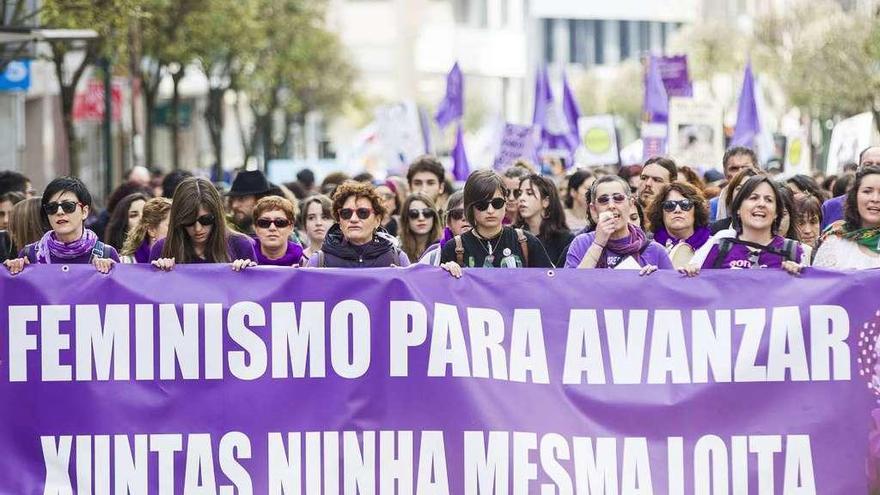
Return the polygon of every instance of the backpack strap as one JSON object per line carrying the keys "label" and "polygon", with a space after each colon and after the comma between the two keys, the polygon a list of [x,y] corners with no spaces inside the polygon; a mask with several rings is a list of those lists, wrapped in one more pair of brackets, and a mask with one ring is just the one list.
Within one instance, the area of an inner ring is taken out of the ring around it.
{"label": "backpack strap", "polygon": [[783,246],[784,257],[788,260],[800,264],[801,260],[797,259],[797,252],[798,242],[791,239],[786,238],[784,241]]}
{"label": "backpack strap", "polygon": [[26,257],[29,258],[29,261],[36,262],[37,260],[37,256],[36,243],[33,243],[28,246]]}
{"label": "backpack strap", "polygon": [[454,238],[455,246],[456,261],[459,266],[464,266],[464,249],[462,240],[460,235],[456,235]]}
{"label": "backpack strap", "polygon": [[90,263],[94,262],[95,260],[105,258],[105,245],[102,241],[97,241],[91,252]]}
{"label": "backpack strap", "polygon": [[401,256],[400,252],[401,253],[400,249],[396,248],[393,248],[393,260],[394,266],[398,267],[400,266]]}
{"label": "backpack strap", "polygon": [[713,269],[720,269],[724,262],[732,247],[733,243],[730,238],[723,238],[718,241],[718,252],[712,266]]}
{"label": "backpack strap", "polygon": [[315,253],[317,255],[318,259],[318,267],[320,268],[324,268],[325,266],[325,259],[324,254],[322,250],[320,250]]}
{"label": "backpack strap", "polygon": [[526,268],[528,267],[529,254],[528,241],[523,229],[517,227],[515,230],[519,244],[523,257],[523,267]]}

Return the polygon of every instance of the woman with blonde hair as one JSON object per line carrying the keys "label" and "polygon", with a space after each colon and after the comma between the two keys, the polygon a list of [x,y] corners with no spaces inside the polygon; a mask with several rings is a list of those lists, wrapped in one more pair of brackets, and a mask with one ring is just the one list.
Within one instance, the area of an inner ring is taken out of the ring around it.
{"label": "woman with blonde hair", "polygon": [[124,242],[121,254],[122,263],[150,263],[150,250],[157,241],[166,237],[168,231],[169,217],[172,201],[166,198],[159,197],[148,200],[144,205],[141,219],[135,228],[129,231]]}
{"label": "woman with blonde hair", "polygon": [[172,270],[176,263],[232,263],[233,269],[237,271],[256,259],[253,241],[248,236],[235,232],[226,225],[222,199],[213,184],[206,179],[191,177],[180,183],[173,194],[167,237],[156,242],[151,249],[150,256],[151,264],[164,271]]}

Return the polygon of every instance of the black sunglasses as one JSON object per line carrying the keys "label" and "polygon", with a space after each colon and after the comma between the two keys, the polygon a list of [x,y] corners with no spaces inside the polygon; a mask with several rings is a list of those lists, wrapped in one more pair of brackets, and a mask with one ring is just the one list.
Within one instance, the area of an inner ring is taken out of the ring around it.
{"label": "black sunglasses", "polygon": [[507,191],[506,198],[508,198],[512,195],[514,199],[519,199],[522,194],[522,190],[520,189],[511,189]]}
{"label": "black sunglasses", "polygon": [[675,211],[676,207],[680,207],[682,211],[686,212],[691,210],[694,205],[692,201],[688,199],[683,199],[679,200],[666,200],[662,202],[662,206],[663,210],[667,212],[671,212]]}
{"label": "black sunglasses", "polygon": [[43,205],[44,212],[48,215],[55,215],[59,207],[61,208],[64,213],[68,214],[73,213],[78,205],[82,204],[77,202],[71,201],[63,201],[61,202],[51,202]]}
{"label": "black sunglasses", "polygon": [[264,229],[268,229],[273,224],[279,229],[285,228],[291,225],[291,223],[288,219],[284,218],[279,218],[271,219],[259,218],[255,223],[257,227]]}
{"label": "black sunglasses", "polygon": [[494,198],[491,200],[484,200],[475,202],[474,205],[475,208],[480,211],[486,211],[490,205],[496,210],[500,210],[504,208],[506,204],[506,200],[503,198]]}
{"label": "black sunglasses", "polygon": [[615,193],[611,195],[603,195],[596,198],[596,203],[601,205],[605,205],[612,201],[616,204],[621,204],[625,202],[628,196],[620,193]]}
{"label": "black sunglasses", "polygon": [[197,217],[194,221],[187,223],[180,224],[185,227],[190,227],[198,223],[203,226],[207,227],[208,226],[214,225],[216,221],[216,217],[212,214],[208,214]]}
{"label": "black sunglasses", "polygon": [[435,212],[432,208],[425,208],[423,209],[408,209],[408,215],[409,219],[414,220],[418,219],[420,216],[425,218],[425,219],[434,217]]}
{"label": "black sunglasses", "polygon": [[368,219],[373,213],[373,210],[368,208],[360,208],[354,209],[348,208],[344,208],[339,210],[339,215],[340,219],[345,220],[349,220],[353,218],[355,213],[359,219],[364,220]]}
{"label": "black sunglasses", "polygon": [[447,217],[453,220],[458,221],[462,220],[465,216],[465,213],[463,209],[452,209],[447,212]]}

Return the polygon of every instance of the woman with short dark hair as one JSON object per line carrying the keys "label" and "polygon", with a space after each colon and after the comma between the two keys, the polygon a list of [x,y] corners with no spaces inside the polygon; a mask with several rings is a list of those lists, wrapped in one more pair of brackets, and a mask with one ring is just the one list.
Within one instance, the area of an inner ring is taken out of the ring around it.
{"label": "woman with short dark hair", "polygon": [[554,183],[546,177],[534,174],[521,178],[519,187],[521,191],[519,211],[520,223],[519,227],[523,228],[535,234],[544,246],[551,261],[557,266],[562,266],[564,262],[564,256],[574,236],[566,225],[564,211]]}
{"label": "woman with short dark hair", "polygon": [[393,266],[404,267],[410,264],[409,257],[396,246],[396,239],[379,230],[382,217],[386,212],[381,199],[371,184],[348,181],[342,184],[334,191],[332,213],[336,222],[327,233],[322,246],[309,260],[307,267],[365,268],[389,267]]}
{"label": "woman with short dark hair", "polygon": [[78,179],[73,177],[61,177],[53,180],[46,188],[41,199],[42,215],[49,223],[51,230],[45,233],[38,242],[26,245],[19,254],[19,258],[7,260],[3,264],[14,274],[18,274],[28,263],[51,264],[93,264],[100,273],[108,273],[115,262],[119,262],[119,256],[114,248],[101,242],[96,234],[85,227],[85,220],[89,217],[92,199],[87,187]]}
{"label": "woman with short dark hair", "polygon": [[844,219],[831,224],[822,236],[822,240],[814,259],[813,266],[840,269],[864,269],[880,267],[880,166],[865,166],[855,176],[854,185],[847,193],[844,210]]}
{"label": "woman with short dark hair", "polygon": [[163,271],[172,270],[177,263],[231,263],[234,270],[239,270],[250,261],[256,260],[253,242],[250,237],[236,232],[227,226],[224,215],[223,202],[218,192],[211,182],[203,178],[191,177],[181,182],[177,187],[173,196],[167,237],[156,242],[151,249],[150,258],[152,264]]}
{"label": "woman with short dark hair", "polygon": [[593,173],[588,170],[580,169],[571,174],[568,180],[568,192],[565,201],[565,217],[567,226],[571,231],[576,233],[586,228],[591,225],[589,213],[589,202],[587,199],[587,193],[596,178]]}
{"label": "woman with short dark hair", "polygon": [[[709,249],[702,264],[702,268],[731,269],[781,268],[792,274],[800,273],[803,250],[799,242],[782,237],[779,233],[784,214],[784,198],[779,186],[769,177],[759,175],[748,178],[737,193],[731,206],[732,226],[736,236],[716,239],[714,244],[707,243],[702,249]],[[704,259],[697,254],[691,264],[681,270],[691,276],[696,275],[700,269],[695,260]]]}
{"label": "woman with short dark hair", "polygon": [[441,266],[456,278],[462,276],[462,267],[505,268],[538,267],[552,267],[553,265],[539,240],[531,233],[509,227],[503,225],[506,209],[507,189],[502,178],[493,170],[480,170],[471,174],[465,184],[463,195],[465,210],[465,216],[472,228],[446,244],[441,250]]}

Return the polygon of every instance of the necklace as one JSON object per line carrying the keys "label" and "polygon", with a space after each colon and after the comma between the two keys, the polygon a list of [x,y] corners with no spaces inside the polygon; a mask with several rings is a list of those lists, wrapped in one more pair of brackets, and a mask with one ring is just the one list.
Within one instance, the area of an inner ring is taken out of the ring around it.
{"label": "necklace", "polygon": [[481,242],[478,243],[485,252],[486,250],[487,255],[484,261],[484,267],[489,267],[493,266],[494,260],[494,253],[500,243],[503,236],[503,230],[499,235],[494,247],[492,246],[491,241],[487,239],[483,239],[476,231],[475,236],[479,240],[484,240],[487,242],[487,246],[483,247]]}

